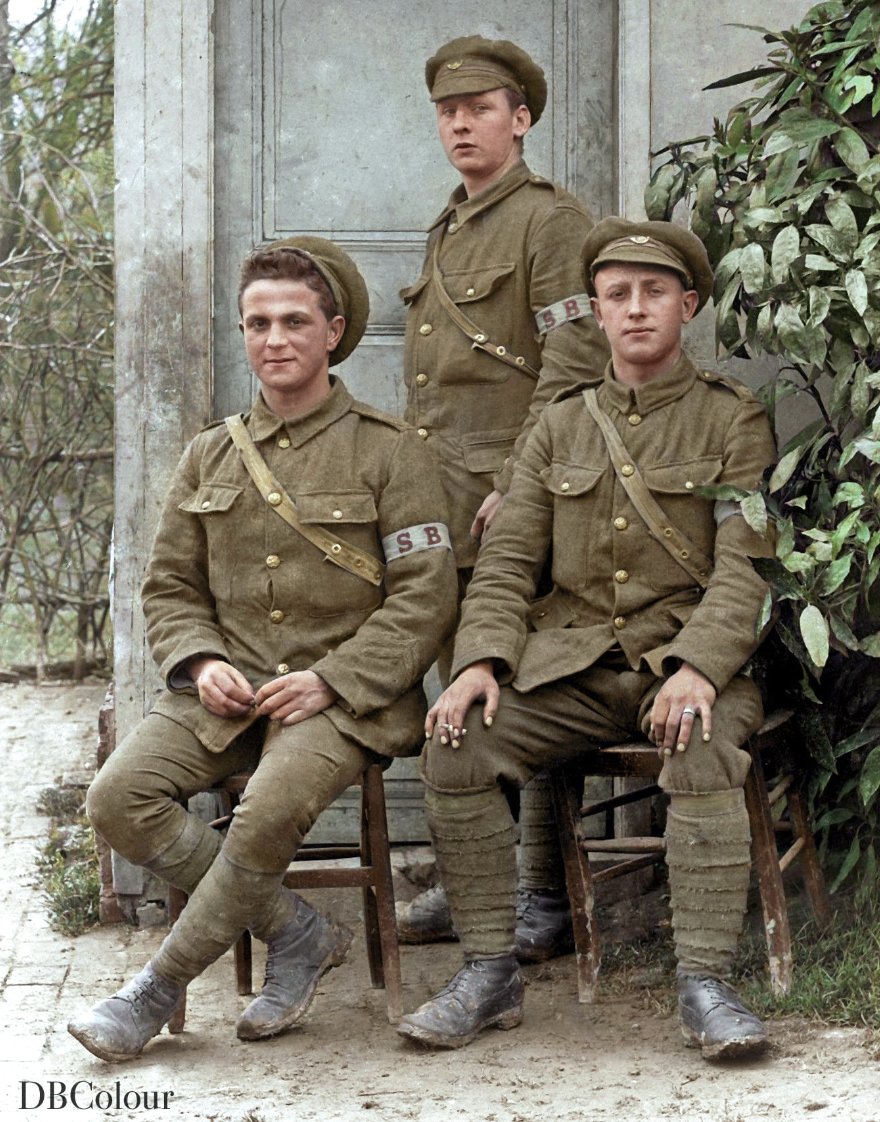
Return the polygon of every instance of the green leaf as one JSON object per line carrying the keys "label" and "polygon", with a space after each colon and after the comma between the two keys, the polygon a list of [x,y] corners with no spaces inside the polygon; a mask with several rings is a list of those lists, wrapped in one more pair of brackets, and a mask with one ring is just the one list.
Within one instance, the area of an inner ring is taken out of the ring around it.
{"label": "green leaf", "polygon": [[716,291],[723,291],[738,269],[742,253],[742,247],[734,247],[725,254],[715,269],[715,281]]}
{"label": "green leaf", "polygon": [[833,496],[833,503],[836,505],[842,502],[845,502],[852,507],[862,507],[865,502],[865,494],[864,489],[861,484],[853,481],[842,482]]}
{"label": "green leaf", "polygon": [[831,303],[831,296],[827,289],[815,285],[810,287],[809,294],[809,313],[808,326],[815,327],[820,325],[825,319],[828,314]]}
{"label": "green leaf", "polygon": [[[806,231],[812,240],[819,244],[833,256],[839,260],[850,260],[853,244],[851,238],[831,226],[819,224],[810,224],[806,226]],[[809,266],[809,256],[807,262]]]}
{"label": "green leaf", "polygon": [[658,220],[669,220],[675,202],[669,200],[677,172],[674,164],[663,164],[654,174],[649,181],[644,194],[645,211],[649,219]]}
{"label": "green leaf", "polygon": [[805,264],[808,269],[816,271],[825,271],[838,272],[839,266],[831,261],[826,257],[816,254],[806,254],[805,259]]}
{"label": "green leaf", "polygon": [[825,812],[815,823],[814,830],[817,832],[830,826],[842,824],[851,820],[854,816],[853,811],[845,808],[837,807]]}
{"label": "green leaf", "polygon": [[800,255],[800,235],[798,230],[795,226],[789,225],[779,231],[773,242],[771,252],[771,272],[774,283],[780,284],[788,279],[789,267]]}
{"label": "green leaf", "polygon": [[845,284],[851,303],[861,317],[868,307],[868,287],[864,273],[858,269],[851,269],[846,272]]}
{"label": "green leaf", "polygon": [[810,574],[815,568],[815,560],[807,554],[797,551],[792,551],[789,555],[780,559],[785,568],[790,572],[795,573]]}
{"label": "green leaf", "polygon": [[767,169],[765,182],[766,186],[766,201],[770,203],[788,196],[803,171],[799,158],[798,148],[792,148],[787,151],[779,154],[771,159]]}
{"label": "green leaf", "polygon": [[875,658],[880,658],[880,631],[873,634],[860,640],[860,646],[863,652],[868,655]]}
{"label": "green leaf", "polygon": [[858,224],[852,208],[841,198],[837,196],[826,201],[825,210],[829,221],[834,228],[845,236],[850,247],[855,248],[858,244],[860,238]]}
{"label": "green leaf", "polygon": [[809,344],[805,327],[796,309],[790,304],[784,302],[779,305],[775,318],[775,326],[780,342],[789,356],[797,360],[808,361]]}
{"label": "green leaf", "polygon": [[859,641],[847,623],[841,619],[836,614],[832,613],[829,618],[831,630],[836,639],[845,647],[850,650],[855,651],[860,650]]}
{"label": "green leaf", "polygon": [[860,453],[873,462],[880,463],[880,440],[874,440],[866,438],[860,438],[851,445],[855,451]]}
{"label": "green leaf", "polygon": [[747,524],[759,534],[766,536],[768,520],[766,504],[763,496],[759,491],[751,494],[740,503],[740,510]]}
{"label": "green leaf", "polygon": [[843,84],[843,89],[853,89],[854,93],[853,104],[856,104],[873,93],[874,84],[872,78],[866,75],[852,75]]}
{"label": "green leaf", "polygon": [[725,88],[730,86],[753,82],[759,78],[771,75],[778,75],[779,71],[774,67],[763,66],[754,68],[750,70],[738,73],[715,82],[703,87],[704,90],[719,89]]}
{"label": "green leaf", "polygon": [[838,154],[848,168],[857,174],[863,169],[870,159],[870,154],[867,147],[859,134],[852,129],[844,128],[837,136],[835,140],[835,146]]}
{"label": "green leaf", "polygon": [[766,267],[763,250],[759,243],[753,242],[743,248],[739,266],[739,270],[745,291],[752,294],[762,291],[765,285]]}
{"label": "green leaf", "polygon": [[846,879],[855,867],[861,855],[860,835],[857,833],[853,839],[848,852],[839,870],[829,891],[833,894]]}
{"label": "green leaf", "polygon": [[820,590],[823,595],[829,596],[841,586],[848,576],[852,565],[853,557],[851,553],[832,561],[822,575],[820,583]]}
{"label": "green leaf", "polygon": [[859,793],[863,803],[866,807],[880,787],[880,744],[869,753],[862,766],[859,784]]}
{"label": "green leaf", "polygon": [[818,607],[809,604],[802,612],[799,618],[799,629],[809,655],[814,665],[820,669],[825,665],[829,652],[829,631],[827,622]]}
{"label": "green leaf", "polygon": [[780,490],[791,477],[794,472],[803,453],[804,448],[800,446],[791,450],[782,457],[774,469],[769,482],[769,491],[772,493]]}

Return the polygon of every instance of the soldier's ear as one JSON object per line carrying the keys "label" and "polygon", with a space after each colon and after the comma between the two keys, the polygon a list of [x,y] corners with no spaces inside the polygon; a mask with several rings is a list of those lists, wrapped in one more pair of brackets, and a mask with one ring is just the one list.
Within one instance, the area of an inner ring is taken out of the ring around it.
{"label": "soldier's ear", "polygon": [[531,123],[531,114],[527,106],[524,104],[518,107],[514,112],[513,126],[515,137],[522,139],[530,129]]}
{"label": "soldier's ear", "polygon": [[595,297],[590,297],[590,303],[591,309],[595,320],[600,329],[604,330],[601,316],[599,310],[599,300]]}
{"label": "soldier's ear", "polygon": [[684,323],[688,322],[695,316],[699,300],[699,295],[694,289],[684,291],[683,296],[683,314],[682,318]]}
{"label": "soldier's ear", "polygon": [[332,352],[336,348],[340,341],[344,332],[346,324],[345,319],[340,315],[338,315],[328,322],[328,352]]}

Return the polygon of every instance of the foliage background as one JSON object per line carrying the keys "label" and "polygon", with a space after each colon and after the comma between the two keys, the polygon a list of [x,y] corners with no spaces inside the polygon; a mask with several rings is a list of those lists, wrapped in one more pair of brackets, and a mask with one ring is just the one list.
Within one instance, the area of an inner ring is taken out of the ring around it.
{"label": "foliage background", "polygon": [[[60,25],[54,0],[48,0],[28,25],[10,28],[8,0],[0,0],[0,492],[0,665],[34,664],[38,675],[63,670],[78,677],[107,657],[109,623],[107,578],[112,520],[113,349],[112,232],[113,0],[92,0],[76,24]],[[52,667],[51,660],[74,651],[73,663]]]}
{"label": "foliage background", "polygon": [[846,843],[837,884],[858,868],[874,883],[880,857],[880,455],[880,82],[880,5],[875,0],[835,1],[812,6],[798,27],[783,31],[754,28],[770,46],[766,65],[716,82],[711,88],[754,82],[756,93],[735,105],[723,123],[715,119],[713,134],[669,144],[645,194],[649,217],[671,219],[680,202],[688,207],[692,229],[704,240],[716,271],[715,300],[718,341],[727,354],[749,358],[763,353],[779,357],[778,373],[761,391],[773,420],[782,402],[797,396],[808,403],[810,420],[780,448],[781,459],[759,495],[736,494],[750,523],[763,530],[770,522],[776,534],[776,561],[761,562],[781,615],[755,671],[776,699],[795,708],[801,738],[811,760],[812,792],[822,812],[818,821],[825,843]]}

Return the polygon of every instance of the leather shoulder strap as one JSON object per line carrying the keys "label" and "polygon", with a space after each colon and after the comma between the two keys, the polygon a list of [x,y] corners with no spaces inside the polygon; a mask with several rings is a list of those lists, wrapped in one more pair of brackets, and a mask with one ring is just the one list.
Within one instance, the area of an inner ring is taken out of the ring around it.
{"label": "leather shoulder strap", "polygon": [[489,335],[467,317],[449,295],[443,283],[443,277],[439,267],[439,253],[442,237],[442,232],[435,241],[432,260],[433,268],[432,278],[438,298],[444,310],[452,321],[471,341],[473,348],[481,351],[515,369],[525,373],[537,380],[539,376],[538,372],[528,364],[523,356],[512,355],[504,345],[494,343],[489,340]]}
{"label": "leather shoulder strap", "polygon": [[596,389],[592,388],[582,391],[588,411],[596,423],[604,439],[617,476],[638,513],[652,534],[678,564],[699,584],[705,589],[714,565],[683,532],[673,525],[654,498],[611,420],[599,407]]}
{"label": "leather shoulder strap", "polygon": [[226,417],[225,424],[251,478],[264,499],[280,517],[303,537],[323,552],[328,560],[349,572],[377,586],[382,583],[385,567],[378,559],[348,544],[338,537],[316,526],[301,522],[293,502],[272,474],[252,440],[240,415]]}

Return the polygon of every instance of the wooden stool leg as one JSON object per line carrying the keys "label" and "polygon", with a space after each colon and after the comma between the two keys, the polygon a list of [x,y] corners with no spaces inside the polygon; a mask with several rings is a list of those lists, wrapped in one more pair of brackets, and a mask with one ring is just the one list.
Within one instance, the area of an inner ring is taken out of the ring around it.
{"label": "wooden stool leg", "polygon": [[590,1003],[594,1000],[601,959],[601,949],[594,912],[594,898],[593,883],[588,859],[579,846],[579,830],[582,781],[561,770],[551,772],[551,784],[565,870],[566,884],[570,902],[576,955],[579,998],[580,1003]]}
{"label": "wooden stool leg", "polygon": [[787,907],[776,845],[776,841],[759,748],[750,746],[752,762],[744,787],[746,805],[750,823],[752,854],[759,886],[768,952],[771,987],[776,994],[785,994],[789,992],[792,976],[792,962],[791,941]]}
{"label": "wooden stool leg", "polygon": [[240,939],[235,943],[234,951],[237,991],[242,996],[253,994],[252,973],[252,937],[250,931],[245,930]]}
{"label": "wooden stool leg", "polygon": [[386,992],[388,1021],[393,1024],[398,1023],[403,1015],[403,996],[387,822],[384,797],[383,774],[381,765],[370,765],[364,777],[363,794],[366,824],[366,842],[369,860],[375,871],[376,879],[372,895],[374,902],[381,954],[382,973]]}
{"label": "wooden stool leg", "polygon": [[823,927],[831,922],[831,909],[823,874],[819,863],[812,831],[804,799],[795,782],[787,793],[788,809],[795,837],[802,840],[803,844],[799,856],[805,889],[811,904],[812,911],[817,924]]}
{"label": "wooden stool leg", "polygon": [[[371,982],[373,988],[385,988],[378,903],[374,884],[365,884],[363,888],[363,904],[365,931]],[[364,774],[361,796],[361,865],[371,867],[375,865],[376,855],[373,851],[372,824],[374,809],[370,799],[370,766]]]}

